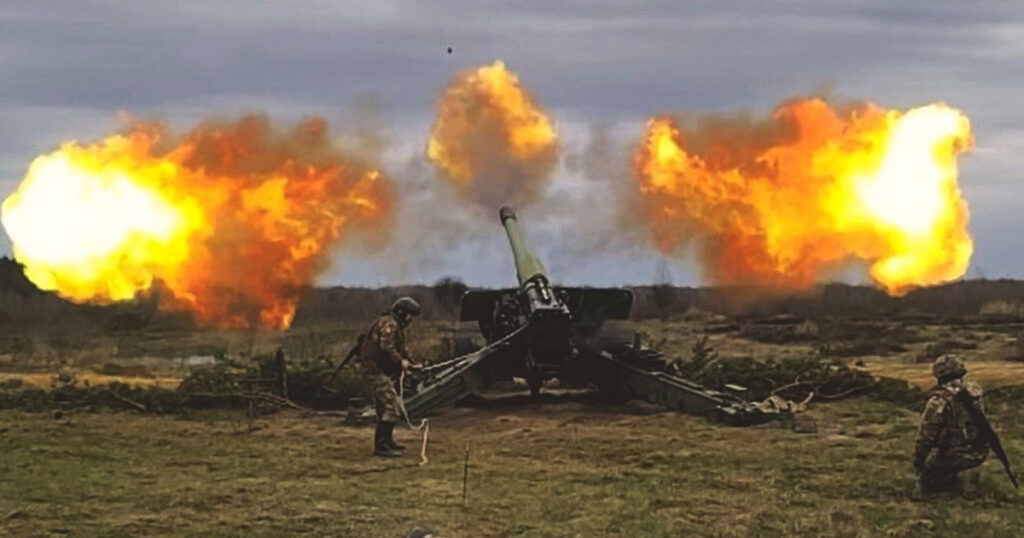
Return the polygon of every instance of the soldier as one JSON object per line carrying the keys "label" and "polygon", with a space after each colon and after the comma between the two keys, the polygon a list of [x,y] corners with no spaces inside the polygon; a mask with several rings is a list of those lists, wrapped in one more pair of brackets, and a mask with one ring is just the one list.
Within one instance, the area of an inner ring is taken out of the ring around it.
{"label": "soldier", "polygon": [[989,453],[988,424],[981,412],[980,398],[982,393],[980,386],[962,379],[966,373],[964,365],[955,355],[947,354],[936,359],[932,368],[938,383],[927,402],[922,417],[913,457],[913,465],[918,479],[912,496],[916,501],[933,494],[946,492],[957,493],[962,489],[958,473],[982,465]]}
{"label": "soldier", "polygon": [[410,358],[406,350],[404,330],[415,316],[420,315],[421,306],[410,297],[402,297],[395,301],[389,310],[377,318],[369,330],[359,350],[359,358],[364,367],[364,380],[372,393],[376,411],[377,423],[374,438],[374,455],[382,457],[400,457],[405,447],[396,443],[393,437],[393,429],[401,418],[403,406],[399,393],[402,373],[417,366]]}

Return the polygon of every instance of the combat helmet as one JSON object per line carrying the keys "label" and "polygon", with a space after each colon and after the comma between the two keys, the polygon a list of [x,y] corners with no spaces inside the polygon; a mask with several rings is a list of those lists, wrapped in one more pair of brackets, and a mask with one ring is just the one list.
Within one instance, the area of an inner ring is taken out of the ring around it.
{"label": "combat helmet", "polygon": [[936,359],[932,366],[933,374],[941,384],[961,377],[965,375],[967,371],[962,361],[955,354],[945,354]]}
{"label": "combat helmet", "polygon": [[390,310],[394,315],[400,319],[405,319],[408,317],[420,316],[422,308],[417,301],[410,297],[406,296],[398,299],[391,306]]}

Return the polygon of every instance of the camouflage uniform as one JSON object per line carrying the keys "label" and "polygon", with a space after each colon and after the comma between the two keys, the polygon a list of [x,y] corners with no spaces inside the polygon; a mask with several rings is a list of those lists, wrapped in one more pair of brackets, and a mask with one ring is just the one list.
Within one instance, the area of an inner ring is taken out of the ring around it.
{"label": "camouflage uniform", "polygon": [[979,466],[987,458],[989,447],[976,422],[970,415],[963,402],[956,398],[957,392],[967,391],[980,407],[981,388],[977,384],[966,382],[960,377],[940,383],[932,392],[925,406],[914,451],[913,464],[919,478],[917,494],[924,494],[955,490],[959,488],[958,473]]}
{"label": "camouflage uniform", "polygon": [[395,316],[390,312],[380,316],[372,325],[360,349],[360,361],[364,367],[363,379],[373,395],[378,422],[398,422],[400,418],[400,397],[398,393],[398,386],[403,368],[403,360],[408,361],[409,357],[405,347],[405,340],[403,328]]}

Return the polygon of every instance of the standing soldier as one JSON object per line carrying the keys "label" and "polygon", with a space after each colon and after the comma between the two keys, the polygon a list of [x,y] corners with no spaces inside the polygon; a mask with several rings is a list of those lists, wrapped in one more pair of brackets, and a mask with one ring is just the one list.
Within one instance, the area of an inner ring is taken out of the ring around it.
{"label": "standing soldier", "polygon": [[940,356],[933,364],[933,372],[938,382],[925,406],[914,451],[913,464],[918,479],[913,495],[918,500],[930,495],[945,492],[958,493],[962,487],[957,473],[980,466],[988,456],[991,429],[981,410],[981,387],[974,383],[964,381],[963,376],[967,373],[964,365],[954,354]]}
{"label": "standing soldier", "polygon": [[421,306],[410,297],[402,297],[395,301],[389,310],[376,319],[367,334],[359,352],[360,361],[364,367],[364,380],[372,393],[376,411],[377,423],[374,438],[374,455],[382,457],[400,457],[405,447],[396,443],[393,437],[393,431],[401,416],[403,405],[399,393],[402,374],[409,369],[419,367],[411,361],[406,349],[404,330],[415,316],[420,315]]}

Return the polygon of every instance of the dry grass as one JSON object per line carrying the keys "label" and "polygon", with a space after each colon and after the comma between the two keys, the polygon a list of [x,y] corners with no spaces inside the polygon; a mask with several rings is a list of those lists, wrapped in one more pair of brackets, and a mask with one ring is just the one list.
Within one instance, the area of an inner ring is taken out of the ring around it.
{"label": "dry grass", "polygon": [[[97,334],[76,339],[76,345],[61,351],[47,344],[46,336],[35,336],[36,343],[23,353],[0,354],[0,381],[18,377],[31,386],[48,387],[55,373],[63,372],[94,384],[101,384],[115,381],[138,385],[156,385],[173,388],[196,360],[207,360],[218,354],[238,359],[270,354],[282,346],[288,357],[294,359],[308,359],[323,357],[339,360],[344,356],[370,321],[364,323],[352,322],[303,326],[284,332],[190,330],[174,331],[144,331],[115,335]],[[449,322],[426,321],[413,324],[408,333],[410,352],[416,357],[431,360],[444,357],[451,351],[447,341],[458,332],[473,329],[467,325]]]}
{"label": "dry grass", "polygon": [[[77,536],[242,535],[400,536],[415,526],[432,528],[444,536],[1011,536],[1024,524],[1021,499],[1012,492],[996,462],[988,462],[964,499],[915,504],[908,501],[909,457],[917,414],[876,400],[858,399],[813,408],[818,433],[801,436],[780,428],[734,429],[640,405],[609,407],[575,401],[516,407],[448,410],[432,422],[431,464],[417,468],[414,456],[397,462],[368,458],[370,429],[340,425],[339,419],[284,414],[252,422],[237,413],[196,414],[178,419],[121,414],[73,414],[57,421],[50,416],[0,410],[0,535],[23,536],[72,533]],[[84,337],[64,354],[40,345],[47,353],[1,357],[4,371],[27,370],[47,384],[57,368],[99,380],[98,371],[145,368],[144,380],[173,379],[185,370],[184,356],[218,353],[241,356],[266,354],[283,345],[290,357],[343,356],[363,324],[303,325],[283,334],[203,331],[167,331]],[[974,376],[989,388],[1021,382],[1024,365],[991,359],[1016,342],[1007,331],[921,325],[903,353],[857,357],[875,371],[920,382],[929,378],[929,366],[915,361],[929,344],[944,339],[977,345],[963,353]],[[706,327],[722,319],[688,319],[623,323],[623,329],[644,331],[648,342],[670,354],[686,358]],[[751,341],[732,331],[711,335],[710,344],[724,357],[799,357],[817,352],[815,342],[776,344]],[[415,324],[409,335],[414,356],[427,360],[443,355],[456,327],[450,323],[428,321]],[[1018,409],[1003,405],[997,417],[1011,458],[1024,467],[1024,418]],[[472,448],[468,506],[461,501],[462,458],[467,444]]]}
{"label": "dry grass", "polygon": [[[342,426],[337,419],[280,415],[250,424],[232,415],[177,420],[122,414],[81,414],[63,420],[12,412],[0,412],[0,475],[0,533],[13,536],[71,533],[77,536],[236,535],[400,536],[415,526],[432,528],[443,536],[923,536],[1010,536],[1024,524],[1021,499],[1013,493],[995,462],[983,466],[980,484],[969,489],[964,499],[914,504],[905,495],[910,484],[908,456],[914,434],[915,414],[875,402],[855,400],[814,409],[819,433],[804,436],[773,427],[741,429],[719,427],[700,419],[640,406],[610,407],[574,402],[504,408],[450,410],[432,422],[431,463],[418,468],[413,457],[391,462],[368,458],[370,428]],[[1024,444],[1020,416],[1002,417],[1010,456],[1022,462]],[[462,505],[462,462],[466,445],[472,449],[468,504]]]}
{"label": "dry grass", "polygon": [[[969,371],[968,378],[979,383],[986,389],[992,389],[1024,384],[1024,363],[1017,362],[974,360],[967,363]],[[906,363],[873,360],[865,363],[868,370],[875,375],[905,379],[921,389],[929,389],[935,385],[935,379],[932,374],[930,364]]]}
{"label": "dry grass", "polygon": [[[117,382],[139,387],[155,387],[172,390],[177,388],[182,379],[175,377],[148,377],[107,375],[85,372],[75,376],[76,381],[82,385],[89,386],[105,385]],[[23,386],[45,389],[52,388],[56,376],[52,374],[28,373],[0,373],[0,384],[14,380],[20,381]]]}

